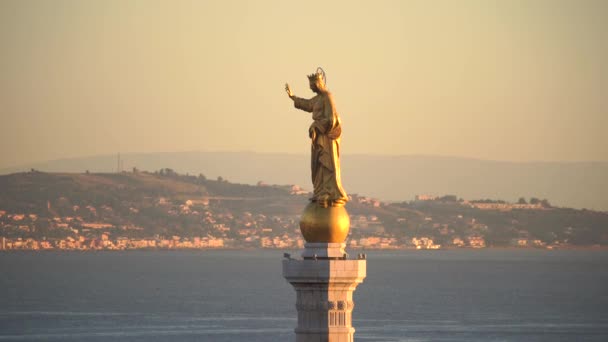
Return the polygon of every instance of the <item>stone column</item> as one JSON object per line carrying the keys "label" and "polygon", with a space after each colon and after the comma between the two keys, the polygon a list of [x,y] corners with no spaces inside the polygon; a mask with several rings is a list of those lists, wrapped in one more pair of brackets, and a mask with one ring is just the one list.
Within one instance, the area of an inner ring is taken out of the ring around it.
{"label": "stone column", "polygon": [[293,286],[297,292],[296,308],[298,312],[298,322],[295,330],[297,342],[353,342],[355,330],[352,326],[353,292],[366,276],[366,260],[361,257],[354,259],[348,259],[344,249],[345,243],[306,243],[301,259],[290,258],[283,260],[283,275]]}

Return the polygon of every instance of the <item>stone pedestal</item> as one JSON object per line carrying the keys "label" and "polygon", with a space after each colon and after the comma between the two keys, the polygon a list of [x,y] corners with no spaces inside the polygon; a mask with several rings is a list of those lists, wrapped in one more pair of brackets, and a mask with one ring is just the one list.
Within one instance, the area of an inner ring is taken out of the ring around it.
{"label": "stone pedestal", "polygon": [[355,305],[352,298],[353,292],[366,276],[366,259],[348,259],[344,250],[345,243],[307,243],[302,254],[303,259],[283,259],[283,275],[288,282],[292,284],[297,293],[296,308],[298,312],[298,322],[295,330],[297,342],[353,342],[355,330],[352,326],[352,311]]}

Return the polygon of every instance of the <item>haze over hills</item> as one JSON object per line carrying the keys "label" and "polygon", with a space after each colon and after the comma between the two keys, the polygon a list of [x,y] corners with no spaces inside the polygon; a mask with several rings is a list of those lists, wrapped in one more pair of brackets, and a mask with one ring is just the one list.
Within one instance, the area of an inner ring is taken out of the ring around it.
{"label": "haze over hills", "polygon": [[[520,197],[548,198],[553,205],[608,211],[608,162],[511,162],[480,160],[454,157],[420,156],[342,155],[343,183],[347,192],[361,194],[389,201],[411,200],[417,194],[427,194],[436,195],[453,194],[466,199],[481,199],[486,198],[501,199],[514,202]],[[233,182],[252,184],[262,181],[269,184],[297,184],[310,190],[309,159],[308,155],[243,152],[168,152],[164,153],[133,153],[121,154],[123,170],[137,169],[152,171],[164,168],[170,168],[180,173],[203,174],[208,178],[216,178],[220,176]],[[28,171],[32,169],[50,172],[109,172],[117,170],[117,155],[103,155],[97,156],[56,160],[29,164],[0,170],[0,174]]]}

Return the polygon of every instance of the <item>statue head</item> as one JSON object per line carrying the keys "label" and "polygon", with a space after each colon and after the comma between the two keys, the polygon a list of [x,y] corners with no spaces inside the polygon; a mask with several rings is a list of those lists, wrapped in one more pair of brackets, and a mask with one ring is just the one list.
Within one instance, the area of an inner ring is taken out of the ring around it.
{"label": "statue head", "polygon": [[327,91],[326,86],[326,78],[325,73],[323,69],[319,67],[315,73],[308,75],[309,82],[310,84],[310,88],[313,92],[318,93]]}

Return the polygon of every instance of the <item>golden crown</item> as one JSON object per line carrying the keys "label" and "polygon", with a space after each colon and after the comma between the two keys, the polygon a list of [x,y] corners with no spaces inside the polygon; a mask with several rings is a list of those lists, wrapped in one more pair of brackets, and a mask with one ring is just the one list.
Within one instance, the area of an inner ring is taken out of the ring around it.
{"label": "golden crown", "polygon": [[308,75],[309,80],[317,80],[322,79],[326,85],[326,75],[324,71],[321,67],[318,67],[315,73]]}

